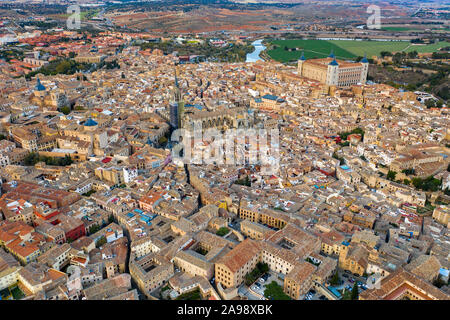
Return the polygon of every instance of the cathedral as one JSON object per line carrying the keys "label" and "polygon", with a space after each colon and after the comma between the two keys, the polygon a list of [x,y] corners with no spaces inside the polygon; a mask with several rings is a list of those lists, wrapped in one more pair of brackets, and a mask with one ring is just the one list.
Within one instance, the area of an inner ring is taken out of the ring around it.
{"label": "cathedral", "polygon": [[200,128],[204,129],[213,128],[223,130],[231,128],[245,128],[249,127],[249,114],[245,107],[238,106],[218,106],[213,110],[209,110],[204,106],[196,104],[186,104],[183,99],[181,90],[178,81],[177,73],[175,69],[175,80],[174,89],[172,95],[172,100],[169,104],[170,118],[170,124],[173,129],[182,128],[189,130],[193,130],[195,128]]}
{"label": "cathedral", "polygon": [[57,111],[61,107],[67,105],[68,102],[66,97],[62,90],[58,89],[49,90],[43,85],[37,76],[36,84],[33,92],[30,98],[30,102],[40,107],[44,111]]}

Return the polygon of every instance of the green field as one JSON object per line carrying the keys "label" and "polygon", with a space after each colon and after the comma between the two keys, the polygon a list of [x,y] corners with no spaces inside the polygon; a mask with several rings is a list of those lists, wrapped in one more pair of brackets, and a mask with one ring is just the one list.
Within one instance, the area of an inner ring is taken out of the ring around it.
{"label": "green field", "polygon": [[420,29],[408,27],[382,27],[381,30],[388,31],[399,31],[397,32],[406,31],[420,31]]}
{"label": "green field", "polygon": [[[415,50],[420,53],[430,52],[434,52],[443,47],[450,45],[450,42],[440,42],[435,44],[425,45],[413,45],[407,41],[366,41],[344,40],[274,40],[270,42],[277,47],[272,50],[268,50],[267,53],[272,59],[282,62],[287,62],[299,59],[304,49],[305,58],[323,58],[328,56],[333,48],[334,53],[338,59],[351,59],[366,54],[369,58],[375,55],[379,56],[382,51],[396,52],[401,51],[411,52]],[[297,51],[288,51],[284,48],[297,48]]]}
{"label": "green field", "polygon": [[[306,59],[317,58],[324,58],[328,56],[332,49],[337,58],[342,59],[350,59],[355,57],[355,55],[348,51],[338,46],[330,41],[318,40],[276,40],[271,43],[277,46],[274,50],[269,50],[267,53],[272,59],[283,62],[287,62],[293,60],[298,60],[302,54],[302,50],[304,50],[304,54]],[[293,48],[300,48],[296,51],[286,51],[284,47]]]}
{"label": "green field", "polygon": [[331,40],[331,42],[335,44],[344,48],[352,53],[357,56],[362,56],[366,53],[368,57],[374,56],[375,55],[379,56],[382,51],[396,52],[405,50],[410,44],[409,42],[405,41],[364,41],[342,40]]}
{"label": "green field", "polygon": [[439,50],[441,48],[450,46],[450,42],[442,41],[434,44],[422,45],[412,45],[405,51],[407,52],[416,51],[419,53],[426,53],[435,52]]}

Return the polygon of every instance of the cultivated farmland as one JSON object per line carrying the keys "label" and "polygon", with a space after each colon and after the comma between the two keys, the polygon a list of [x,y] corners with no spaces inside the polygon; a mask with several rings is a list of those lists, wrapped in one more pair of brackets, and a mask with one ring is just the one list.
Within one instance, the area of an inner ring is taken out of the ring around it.
{"label": "cultivated farmland", "polygon": [[450,46],[450,42],[439,42],[435,44],[421,45],[412,44],[407,41],[367,41],[345,40],[272,40],[267,53],[272,59],[282,62],[287,62],[299,59],[303,50],[306,59],[317,58],[323,58],[328,56],[332,49],[338,59],[353,59],[366,53],[368,57],[379,56],[382,51],[396,52],[401,51],[411,52],[416,51],[420,53],[429,52],[434,52],[443,47]]}

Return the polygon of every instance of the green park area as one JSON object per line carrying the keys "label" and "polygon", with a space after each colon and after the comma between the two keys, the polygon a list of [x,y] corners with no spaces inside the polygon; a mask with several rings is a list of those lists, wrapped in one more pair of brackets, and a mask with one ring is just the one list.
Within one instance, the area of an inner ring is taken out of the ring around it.
{"label": "green park area", "polygon": [[289,296],[285,294],[282,287],[274,281],[271,282],[271,283],[265,286],[264,296],[270,299],[275,300],[292,300]]}
{"label": "green park area", "polygon": [[368,57],[379,56],[382,51],[394,52],[403,51],[407,52],[416,51],[419,53],[432,52],[438,51],[439,49],[450,45],[449,42],[443,41],[432,44],[413,44],[408,41],[372,41],[366,40],[362,41],[352,40],[302,40],[271,40],[267,54],[273,59],[282,62],[288,62],[300,59],[303,51],[306,59],[319,58],[324,58],[328,56],[332,50],[335,55],[338,59],[352,59],[364,56],[366,53]]}

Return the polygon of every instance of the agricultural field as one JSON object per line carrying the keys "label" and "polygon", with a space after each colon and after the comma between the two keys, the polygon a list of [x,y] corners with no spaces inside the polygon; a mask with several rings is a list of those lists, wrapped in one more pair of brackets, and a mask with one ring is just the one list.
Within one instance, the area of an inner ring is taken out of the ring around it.
{"label": "agricultural field", "polygon": [[387,26],[389,27],[381,27],[381,30],[388,31],[398,32],[409,31],[419,31],[421,30],[416,27],[417,28],[407,27],[391,27]]}
{"label": "agricultural field", "polygon": [[439,50],[441,48],[450,46],[450,42],[444,41],[442,41],[437,43],[424,45],[416,44],[412,45],[405,50],[407,52],[416,51],[419,53],[426,53],[435,52]]}
{"label": "agricultural field", "polygon": [[[275,40],[270,43],[276,47],[272,50],[268,50],[267,54],[273,59],[282,62],[286,62],[299,59],[304,49],[304,54],[307,59],[316,58],[324,58],[328,56],[332,50],[338,59],[350,59],[356,56],[347,50],[340,47],[330,41],[318,40]],[[291,49],[298,49],[292,51],[286,50],[286,48]]]}
{"label": "agricultural field", "polygon": [[411,43],[407,41],[364,41],[342,40],[331,40],[331,42],[347,50],[353,54],[357,56],[362,56],[366,53],[369,58],[375,55],[379,56],[382,51],[396,52],[405,50]]}
{"label": "agricultural field", "polygon": [[412,44],[407,41],[367,41],[345,40],[271,40],[267,54],[273,59],[282,62],[287,62],[299,59],[304,49],[304,54],[307,59],[314,58],[323,58],[328,56],[332,49],[338,59],[353,59],[366,53],[369,58],[375,55],[379,56],[382,51],[396,52],[401,51],[409,52],[414,51],[421,53],[430,52],[434,52],[443,47],[449,46],[450,42],[439,42],[435,44],[423,45]]}

